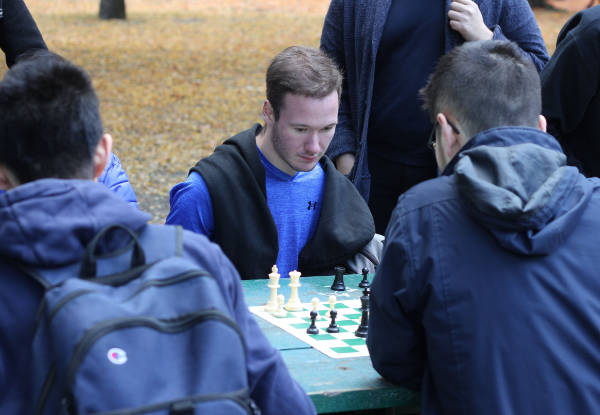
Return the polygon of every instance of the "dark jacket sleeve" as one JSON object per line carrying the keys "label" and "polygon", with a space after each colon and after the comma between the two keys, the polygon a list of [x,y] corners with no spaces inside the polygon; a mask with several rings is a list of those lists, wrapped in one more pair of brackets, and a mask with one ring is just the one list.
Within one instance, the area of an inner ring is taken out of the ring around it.
{"label": "dark jacket sleeve", "polygon": [[129,179],[118,158],[114,153],[111,153],[111,157],[99,179],[98,177],[98,182],[102,183],[116,194],[129,203],[132,207],[139,208],[134,190],[129,181]]}
{"label": "dark jacket sleeve", "polygon": [[[320,47],[326,53],[336,62],[344,75],[346,72],[345,66],[344,35],[344,30],[345,26],[344,17],[344,4],[343,0],[332,0],[323,25]],[[334,136],[328,148],[327,153],[329,157],[333,160],[340,155],[346,153],[350,153],[355,154],[358,148],[357,141],[354,130],[350,102],[349,92],[346,75],[344,78],[338,118],[338,122]]]}
{"label": "dark jacket sleeve", "polygon": [[0,18],[0,48],[4,51],[6,59],[7,66],[12,66],[20,55],[28,50],[37,49],[46,49],[46,45],[36,24],[26,6],[22,0],[2,0],[2,18]]}
{"label": "dark jacket sleeve", "polygon": [[549,59],[546,46],[538,24],[531,8],[526,0],[505,0],[503,4],[498,23],[490,28],[493,32],[493,40],[509,40],[517,43],[524,53],[528,55],[532,60],[539,73]]}
{"label": "dark jacket sleeve", "polygon": [[233,265],[226,257],[216,244],[210,243],[202,236],[185,231],[184,255],[190,258],[214,276],[221,287],[232,313],[244,336],[247,347],[247,357],[248,379],[252,398],[257,404],[264,415],[274,414],[289,415],[317,414],[314,405],[302,388],[290,375],[280,354],[269,342],[252,316],[245,302],[239,276]]}
{"label": "dark jacket sleeve", "polygon": [[369,325],[367,344],[373,365],[377,372],[390,381],[415,390],[420,388],[425,366],[426,348],[424,329],[421,324],[422,297],[421,292],[425,282],[424,268],[416,264],[418,260],[410,240],[423,240],[416,230],[408,229],[408,218],[401,214],[401,208],[397,207],[392,216],[387,232],[381,261],[375,275],[371,289]]}
{"label": "dark jacket sleeve", "polygon": [[576,36],[572,33],[566,33],[557,46],[552,58],[541,74],[542,88],[542,111],[548,122],[548,132],[564,144],[564,136],[572,132],[579,126],[587,112],[591,101],[598,93],[600,89],[600,26],[594,25],[581,32]]}

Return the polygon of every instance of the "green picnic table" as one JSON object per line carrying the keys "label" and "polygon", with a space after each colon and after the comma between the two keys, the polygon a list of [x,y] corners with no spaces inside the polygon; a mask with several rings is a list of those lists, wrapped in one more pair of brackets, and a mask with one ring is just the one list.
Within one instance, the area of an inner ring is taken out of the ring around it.
{"label": "green picnic table", "polygon": [[[395,408],[394,414],[404,413],[409,414],[418,413],[419,399],[418,394],[385,381],[373,368],[368,356],[336,359],[329,357],[291,334],[257,316],[257,322],[270,342],[279,350],[292,375],[302,386],[313,401],[319,413],[354,411],[381,408]],[[325,303],[333,292],[330,288],[333,280],[333,275],[320,277],[301,277],[300,282],[299,295],[303,303],[310,302],[313,297],[319,298],[320,302]],[[241,281],[248,306],[264,305],[269,297],[268,279]],[[341,293],[342,297],[348,299],[360,298],[362,291],[358,286],[362,275],[344,275],[346,291]],[[288,279],[281,278],[279,283],[281,287],[279,291],[289,297]]]}

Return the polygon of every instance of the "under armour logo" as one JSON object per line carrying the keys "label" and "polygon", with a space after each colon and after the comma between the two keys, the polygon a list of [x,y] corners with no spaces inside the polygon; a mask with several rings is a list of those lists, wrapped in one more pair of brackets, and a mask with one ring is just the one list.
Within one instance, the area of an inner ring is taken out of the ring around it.
{"label": "under armour logo", "polygon": [[314,210],[316,210],[317,203],[316,201],[314,202],[308,201],[308,205],[307,210],[311,210],[311,208]]}

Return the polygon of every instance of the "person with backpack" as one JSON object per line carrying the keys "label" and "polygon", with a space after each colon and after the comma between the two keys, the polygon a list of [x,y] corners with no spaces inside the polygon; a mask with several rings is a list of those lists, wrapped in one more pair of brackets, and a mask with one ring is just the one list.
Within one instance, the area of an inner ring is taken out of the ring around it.
{"label": "person with backpack", "polygon": [[[166,414],[209,413],[315,414],[314,405],[299,385],[291,377],[281,357],[264,336],[245,304],[238,273],[219,248],[202,236],[170,226],[147,224],[150,216],[131,207],[103,185],[92,181],[102,173],[111,153],[112,137],[103,133],[98,100],[87,72],[57,55],[46,51],[18,61],[0,82],[0,188],[5,190],[0,196],[0,414],[61,413],[162,413]],[[39,368],[50,361],[48,373],[40,374]],[[242,389],[228,391],[222,385],[235,385]],[[197,390],[190,387],[193,379],[200,379]],[[197,311],[185,308],[195,304]],[[80,333],[83,324],[92,323]],[[205,410],[193,409],[206,404]]]}

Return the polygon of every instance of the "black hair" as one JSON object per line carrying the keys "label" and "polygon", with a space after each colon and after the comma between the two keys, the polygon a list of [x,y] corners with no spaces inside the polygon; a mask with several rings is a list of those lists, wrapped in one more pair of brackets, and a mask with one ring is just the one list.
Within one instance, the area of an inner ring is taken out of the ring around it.
{"label": "black hair", "polygon": [[42,178],[81,178],[90,179],[93,175],[93,154],[102,134],[102,123],[99,110],[99,102],[88,75],[84,70],[56,54],[45,50],[38,50],[24,56],[8,71],[0,83],[0,163],[11,171],[21,184]]}

